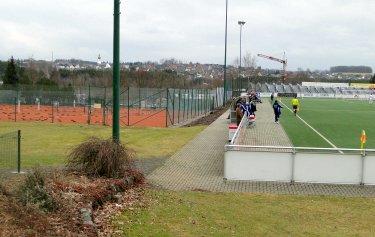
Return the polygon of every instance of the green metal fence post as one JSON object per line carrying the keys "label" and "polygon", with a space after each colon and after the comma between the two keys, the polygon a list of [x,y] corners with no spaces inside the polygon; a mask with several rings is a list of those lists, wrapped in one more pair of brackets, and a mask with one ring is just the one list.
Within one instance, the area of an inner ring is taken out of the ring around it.
{"label": "green metal fence post", "polygon": [[186,99],[186,89],[184,89],[184,96],[183,111],[183,121],[185,121],[185,115],[186,101],[185,103]]}
{"label": "green metal fence post", "polygon": [[163,108],[162,107],[162,98],[163,92],[162,94],[163,90],[161,92],[159,88],[159,96],[160,94],[159,99],[159,109]]}
{"label": "green metal fence post", "polygon": [[194,90],[195,89],[191,89],[191,95],[190,110],[190,118],[193,118],[193,104],[194,100],[193,102],[194,94],[193,96]]}
{"label": "green metal fence post", "polygon": [[215,91],[216,97],[216,104],[215,108],[219,107],[218,106],[218,95],[217,91],[218,92],[216,87]]}
{"label": "green metal fence post", "polygon": [[202,115],[204,110],[203,105],[204,100],[203,93],[203,89],[200,89],[200,94],[199,95],[200,101],[199,99],[200,107],[200,115]]}
{"label": "green metal fence post", "polygon": [[[187,93],[186,94],[186,89],[184,89],[185,98],[184,103],[185,108],[184,109],[184,121],[186,117],[187,120],[188,108],[188,104],[186,104],[189,99],[188,97],[189,97]],[[187,98],[187,102],[186,100]]]}
{"label": "green metal fence post", "polygon": [[208,110],[208,91],[209,90],[205,89],[205,114],[207,114]]}
{"label": "green metal fence post", "polygon": [[166,92],[167,90],[167,94],[166,109],[166,127],[168,127],[168,122],[169,108],[169,90],[167,87]]}
{"label": "green metal fence post", "polygon": [[194,92],[196,90],[192,89],[192,103],[191,101],[192,108],[191,117],[192,119],[194,115],[195,117],[195,100],[194,95],[195,97]]}
{"label": "green metal fence post", "polygon": [[91,99],[91,93],[90,84],[89,87],[89,96],[88,105],[89,105],[88,112],[88,117],[87,122],[89,126],[91,122],[91,102],[92,104]]}
{"label": "green metal fence post", "polygon": [[52,110],[52,123],[54,123],[54,104],[53,100],[51,104]]}
{"label": "green metal fence post", "polygon": [[203,109],[204,98],[203,89],[200,89],[200,114],[203,114],[204,108]]}
{"label": "green metal fence post", "polygon": [[[83,107],[84,109],[84,113],[86,113],[86,98],[83,104],[84,106]],[[86,88],[85,87],[85,89],[86,89]],[[86,93],[85,94],[86,96]]]}
{"label": "green metal fence post", "polygon": [[104,87],[104,100],[102,104],[103,114],[103,124],[105,127],[106,123],[106,110],[105,112],[106,105],[106,87]]}
{"label": "green metal fence post", "polygon": [[198,116],[197,115],[197,103],[198,105],[197,97],[197,93],[198,93],[196,88],[195,93],[195,98],[194,102],[195,106],[194,105],[195,108],[195,110],[194,117]]}
{"label": "green metal fence post", "polygon": [[141,89],[139,86],[138,90],[139,94],[138,92],[138,97],[139,109],[141,109]]}
{"label": "green metal fence post", "polygon": [[215,97],[216,96],[212,95],[212,101],[211,110],[213,111],[215,108]]}
{"label": "green metal fence post", "polygon": [[197,89],[197,96],[198,94],[197,100],[198,98],[197,105],[197,113],[198,111],[197,115],[200,115],[200,108],[201,110],[200,106],[201,100],[200,96],[201,94],[200,89]]}
{"label": "green metal fence post", "polygon": [[204,89],[201,89],[202,98],[201,101],[201,114],[203,114],[206,112],[204,111],[205,109],[204,103],[206,102],[205,97],[206,99],[206,96],[204,92]]}
{"label": "green metal fence post", "polygon": [[202,94],[203,98],[202,103],[202,114],[206,114],[206,89],[202,89]]}
{"label": "green metal fence post", "polygon": [[189,110],[191,112],[190,97],[190,89],[188,89],[188,100],[187,115],[187,119],[189,119],[189,113],[190,115]]}
{"label": "green metal fence post", "polygon": [[178,124],[180,121],[180,111],[181,113],[180,108],[181,94],[181,89],[179,89],[179,95],[178,110]]}
{"label": "green metal fence post", "polygon": [[198,89],[198,93],[197,93],[198,95],[197,100],[198,98],[197,103],[198,108],[197,106],[198,109],[197,110],[197,114],[198,116],[201,115],[201,89]]}
{"label": "green metal fence post", "polygon": [[194,108],[194,89],[191,89],[191,112],[190,116],[192,116],[189,118],[193,118],[193,116],[194,112],[193,114]]}
{"label": "green metal fence post", "polygon": [[14,102],[14,120],[16,123],[17,119],[17,97],[15,97]]}
{"label": "green metal fence post", "polygon": [[176,124],[175,123],[175,88],[173,88],[173,95],[172,99],[173,97],[172,102],[173,109],[172,120],[172,125]]}
{"label": "green metal fence post", "polygon": [[208,114],[211,110],[210,111],[211,99],[211,94],[209,89],[207,89],[207,112]]}
{"label": "green metal fence post", "polygon": [[128,87],[127,90],[127,94],[128,94],[127,98],[128,102],[127,105],[128,119],[128,126],[130,126],[130,87]]}

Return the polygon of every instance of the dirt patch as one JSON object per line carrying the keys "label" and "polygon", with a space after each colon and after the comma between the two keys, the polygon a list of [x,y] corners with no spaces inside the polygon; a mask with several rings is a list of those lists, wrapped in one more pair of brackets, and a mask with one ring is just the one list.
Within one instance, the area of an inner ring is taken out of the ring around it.
{"label": "dirt patch", "polygon": [[[229,110],[230,106],[230,103],[229,103],[223,107],[216,109],[208,114],[207,115],[195,120],[183,125],[183,126],[180,127],[187,127],[203,125],[209,125],[219,118],[222,115]],[[228,115],[229,117],[229,113],[228,111]]]}

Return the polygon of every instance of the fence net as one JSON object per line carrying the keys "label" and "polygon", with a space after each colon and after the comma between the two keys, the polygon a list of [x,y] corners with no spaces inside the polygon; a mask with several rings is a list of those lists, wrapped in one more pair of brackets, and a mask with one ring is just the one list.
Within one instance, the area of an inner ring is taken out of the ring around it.
{"label": "fence net", "polygon": [[[79,87],[75,88],[71,87],[61,88],[53,87],[19,86],[17,89],[0,87],[0,121],[36,121],[56,123],[73,123],[103,125],[112,125],[112,103],[113,93],[112,88],[94,87]],[[136,88],[129,87],[121,89],[120,100],[120,126],[141,126],[166,127],[198,117],[207,113],[223,105],[223,88],[207,89],[170,89],[148,88]]]}
{"label": "fence net", "polygon": [[246,134],[246,131],[248,127],[249,120],[247,116],[243,116],[239,125],[237,128],[236,132],[235,132],[231,141],[231,145],[244,145],[245,138]]}
{"label": "fence net", "polygon": [[0,169],[2,169],[19,170],[18,155],[18,144],[19,138],[18,140],[19,133],[17,130],[16,132],[12,132],[4,134],[0,134]]}

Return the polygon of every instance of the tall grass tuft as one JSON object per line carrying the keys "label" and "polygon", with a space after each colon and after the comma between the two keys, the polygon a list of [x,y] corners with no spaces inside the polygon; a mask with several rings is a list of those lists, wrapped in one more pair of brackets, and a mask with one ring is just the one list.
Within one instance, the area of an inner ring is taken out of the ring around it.
{"label": "tall grass tuft", "polygon": [[131,168],[134,152],[126,147],[122,144],[116,142],[111,139],[102,139],[95,137],[90,137],[88,140],[78,145],[69,153],[67,161],[67,167],[70,168],[77,169],[89,176],[113,178],[121,178],[125,176],[127,170]]}

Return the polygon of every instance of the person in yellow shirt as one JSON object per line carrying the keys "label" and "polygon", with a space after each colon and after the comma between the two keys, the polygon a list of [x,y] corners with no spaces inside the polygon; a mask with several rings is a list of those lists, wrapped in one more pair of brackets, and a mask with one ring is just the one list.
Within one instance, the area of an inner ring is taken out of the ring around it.
{"label": "person in yellow shirt", "polygon": [[297,98],[297,96],[296,94],[292,100],[292,105],[294,114],[296,117],[297,111],[298,113],[299,102]]}

